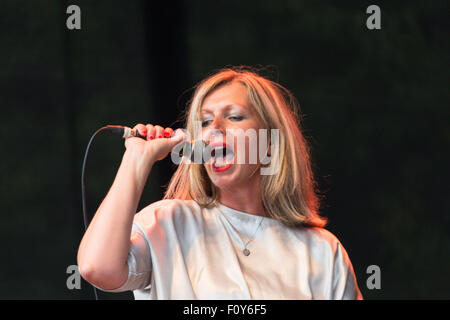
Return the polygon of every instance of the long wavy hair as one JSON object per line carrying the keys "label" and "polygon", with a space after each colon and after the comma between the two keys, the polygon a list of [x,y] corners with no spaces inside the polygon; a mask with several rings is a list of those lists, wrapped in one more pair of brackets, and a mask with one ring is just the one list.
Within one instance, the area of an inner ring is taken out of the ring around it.
{"label": "long wavy hair", "polygon": [[[201,129],[201,109],[204,99],[217,88],[235,81],[243,84],[247,89],[248,99],[262,126],[270,132],[271,129],[279,129],[279,144],[271,158],[279,161],[277,170],[274,174],[262,176],[261,191],[262,200],[266,215],[289,226],[320,227],[325,226],[327,220],[319,215],[319,198],[316,184],[311,167],[309,147],[302,133],[300,126],[299,104],[291,92],[279,84],[258,74],[247,67],[233,67],[217,71],[196,85],[185,116],[185,127],[191,137],[197,137]],[[181,163],[170,180],[164,199],[170,199],[195,200],[201,207],[209,207],[219,200],[216,188],[211,181],[203,165]]]}

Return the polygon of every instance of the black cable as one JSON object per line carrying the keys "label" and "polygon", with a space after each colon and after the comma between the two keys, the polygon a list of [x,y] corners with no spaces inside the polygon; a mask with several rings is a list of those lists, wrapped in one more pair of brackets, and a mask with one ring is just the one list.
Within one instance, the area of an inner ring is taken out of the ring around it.
{"label": "black cable", "polygon": [[[88,153],[93,140],[97,134],[103,131],[108,129],[107,127],[103,127],[99,129],[92,135],[92,136],[89,141],[86,149],[82,166],[81,183],[82,202],[83,216],[85,231],[87,230],[90,221],[88,221],[87,211],[86,198],[86,181],[85,172],[87,160]],[[95,286],[92,286],[94,290],[95,300],[99,300],[96,288]]]}

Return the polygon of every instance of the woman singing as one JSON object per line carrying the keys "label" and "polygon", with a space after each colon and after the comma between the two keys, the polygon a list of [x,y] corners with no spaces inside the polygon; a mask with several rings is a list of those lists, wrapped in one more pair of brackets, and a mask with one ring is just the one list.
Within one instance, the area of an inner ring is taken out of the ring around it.
{"label": "woman singing", "polygon": [[[362,299],[350,260],[343,246],[335,236],[323,228],[327,221],[318,214],[319,205],[306,142],[302,134],[297,114],[297,102],[290,92],[280,85],[244,68],[222,69],[197,85],[186,115],[186,131],[139,124],[134,127],[145,139],[132,137],[125,140],[126,150],[113,184],[92,220],[81,242],[78,253],[78,265],[83,278],[102,290],[115,292],[133,290],[136,299]],[[156,161],[165,158],[178,144],[189,138],[206,141],[211,157],[200,163],[181,161],[168,186],[164,199],[151,204],[135,214],[148,175]]]}

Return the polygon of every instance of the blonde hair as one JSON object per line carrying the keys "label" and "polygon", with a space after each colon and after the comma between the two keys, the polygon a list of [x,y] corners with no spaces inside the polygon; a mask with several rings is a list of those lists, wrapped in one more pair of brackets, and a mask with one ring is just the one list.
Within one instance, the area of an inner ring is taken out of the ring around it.
{"label": "blonde hair", "polygon": [[[197,84],[186,115],[186,129],[192,137],[198,136],[201,120],[200,114],[203,101],[210,93],[221,86],[237,81],[246,87],[249,101],[263,127],[268,130],[279,129],[279,147],[274,150],[279,154],[272,154],[271,158],[278,157],[279,165],[278,169],[273,175],[262,175],[261,192],[262,200],[266,215],[271,218],[276,219],[289,226],[322,227],[326,224],[326,219],[318,215],[319,205],[319,198],[316,192],[316,184],[312,172],[308,145],[300,129],[299,106],[294,96],[284,87],[259,75],[245,67],[223,68]],[[163,199],[170,199],[195,200],[200,206],[205,207],[213,205],[218,199],[216,188],[210,180],[203,165],[199,164],[185,164],[181,163],[171,179]]]}

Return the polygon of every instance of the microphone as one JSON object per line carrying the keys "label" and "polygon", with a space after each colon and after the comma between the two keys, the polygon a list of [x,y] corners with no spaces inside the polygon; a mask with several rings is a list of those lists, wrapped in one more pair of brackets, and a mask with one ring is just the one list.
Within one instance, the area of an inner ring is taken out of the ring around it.
{"label": "microphone", "polygon": [[109,131],[115,134],[120,135],[125,139],[131,137],[137,137],[139,138],[146,139],[146,137],[140,135],[138,131],[134,129],[125,126],[113,125],[106,125],[105,130]]}
{"label": "microphone", "polygon": [[[181,157],[188,158],[192,162],[199,164],[207,162],[211,158],[210,145],[206,142],[202,140],[194,140],[190,141],[185,141],[176,146],[172,152],[172,160],[174,160],[173,153],[178,151],[178,155],[181,159]],[[137,130],[125,126],[113,125],[106,125],[104,129],[117,135],[121,135],[124,139],[132,137],[137,137],[146,140],[146,136],[141,136]]]}

